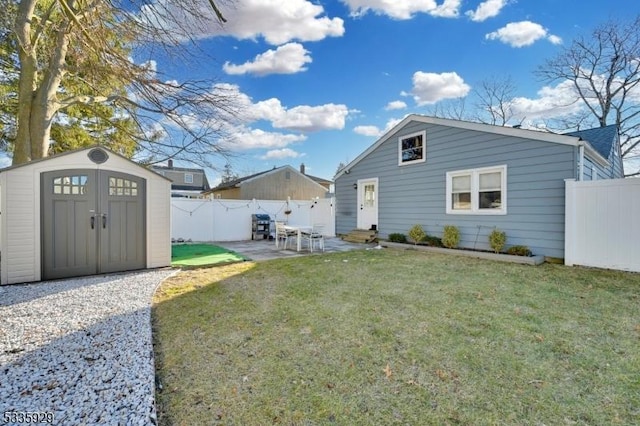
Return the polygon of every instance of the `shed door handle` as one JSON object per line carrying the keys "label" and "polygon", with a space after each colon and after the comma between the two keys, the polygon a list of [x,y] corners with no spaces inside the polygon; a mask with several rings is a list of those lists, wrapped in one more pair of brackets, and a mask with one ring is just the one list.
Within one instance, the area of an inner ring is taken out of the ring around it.
{"label": "shed door handle", "polygon": [[90,223],[91,229],[95,229],[95,216],[92,215],[90,218]]}
{"label": "shed door handle", "polygon": [[106,228],[107,220],[107,216],[106,214],[102,214],[102,225],[104,230]]}

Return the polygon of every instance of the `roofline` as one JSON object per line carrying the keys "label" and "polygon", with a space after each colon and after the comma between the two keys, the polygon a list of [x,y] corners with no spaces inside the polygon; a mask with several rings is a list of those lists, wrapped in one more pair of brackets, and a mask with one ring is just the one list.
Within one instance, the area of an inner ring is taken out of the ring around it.
{"label": "roofline", "polygon": [[319,183],[300,171],[289,165],[283,165],[285,166],[278,167],[261,174],[255,175],[249,179],[243,180],[237,186],[244,183],[248,182],[275,172],[284,170],[289,169],[297,174],[302,176],[308,180],[326,190],[326,188]]}
{"label": "roofline", "polygon": [[594,160],[604,167],[610,166],[611,164],[608,159],[604,157],[586,140],[580,139],[577,146],[584,146],[586,153]]}
{"label": "roofline", "polygon": [[90,146],[67,151],[42,158],[29,161],[18,165],[14,165],[0,169],[0,173],[35,164],[46,161],[51,159],[58,158],[77,153],[90,150],[96,148],[102,149],[116,156],[148,171],[170,182],[173,182],[166,177],[148,167],[134,161],[102,145],[95,144]]}
{"label": "roofline", "polygon": [[[578,137],[518,128],[492,125],[488,124],[426,116],[417,114],[409,114],[405,118],[384,134],[357,157],[343,168],[335,175],[334,180],[343,175],[379,146],[391,137],[395,133],[410,122],[414,121],[426,124],[431,124],[496,134],[506,136],[536,140],[579,147],[581,139]],[[590,156],[592,153],[601,159],[603,158],[593,148],[590,144],[586,143],[584,147],[588,147]]]}

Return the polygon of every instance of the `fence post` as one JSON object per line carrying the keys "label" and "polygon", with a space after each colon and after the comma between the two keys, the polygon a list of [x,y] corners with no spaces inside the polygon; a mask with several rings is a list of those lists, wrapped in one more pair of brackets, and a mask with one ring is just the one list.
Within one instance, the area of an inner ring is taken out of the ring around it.
{"label": "fence post", "polygon": [[568,266],[573,266],[574,262],[576,246],[576,206],[576,183],[575,179],[565,179],[565,225],[564,244],[565,248],[564,253],[564,263]]}

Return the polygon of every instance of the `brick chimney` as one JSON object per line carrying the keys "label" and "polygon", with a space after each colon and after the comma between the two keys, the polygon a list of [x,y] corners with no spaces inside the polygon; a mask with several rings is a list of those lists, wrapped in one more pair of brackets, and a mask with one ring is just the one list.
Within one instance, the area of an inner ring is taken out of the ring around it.
{"label": "brick chimney", "polygon": [[174,160],[170,159],[168,161],[168,166],[169,168],[173,168],[173,161]]}
{"label": "brick chimney", "polygon": [[305,167],[304,163],[301,163],[300,166],[300,173],[304,175],[305,173]]}

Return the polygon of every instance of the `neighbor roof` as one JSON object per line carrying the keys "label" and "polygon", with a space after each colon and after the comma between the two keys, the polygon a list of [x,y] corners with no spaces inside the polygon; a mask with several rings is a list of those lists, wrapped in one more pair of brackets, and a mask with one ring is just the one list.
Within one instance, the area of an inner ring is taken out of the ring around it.
{"label": "neighbor roof", "polygon": [[618,136],[618,125],[610,125],[608,126],[595,128],[566,133],[569,136],[575,136],[587,141],[600,155],[607,159],[610,157],[612,147]]}
{"label": "neighbor roof", "polygon": [[245,182],[266,174],[284,169],[290,169],[310,179],[316,183],[320,184],[327,183],[332,183],[332,181],[325,179],[306,174],[301,173],[290,165],[284,165],[286,166],[275,167],[272,169],[260,172],[250,175],[242,177],[220,184],[214,188],[213,188],[208,192],[233,188],[238,186]]}

